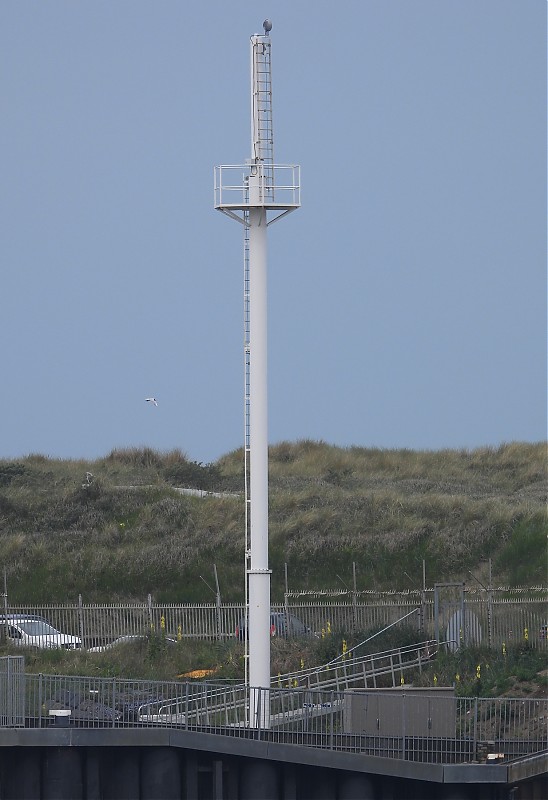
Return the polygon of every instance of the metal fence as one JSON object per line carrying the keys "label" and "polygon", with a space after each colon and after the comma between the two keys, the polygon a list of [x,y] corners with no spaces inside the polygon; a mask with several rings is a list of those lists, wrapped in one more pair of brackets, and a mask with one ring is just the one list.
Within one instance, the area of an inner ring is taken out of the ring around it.
{"label": "metal fence", "polygon": [[[524,642],[535,648],[547,647],[548,589],[511,590],[507,589],[476,590],[453,584],[436,586],[432,589],[400,592],[340,592],[333,593],[287,592],[283,603],[272,605],[272,610],[294,614],[319,635],[340,632],[362,631],[387,627],[406,617],[406,624],[415,627],[421,638],[429,637],[444,641],[458,638],[465,644],[484,644],[493,647]],[[145,603],[85,604],[80,596],[78,603],[70,605],[12,605],[4,602],[4,617],[16,614],[30,614],[44,617],[57,629],[80,638],[84,647],[106,644],[121,636],[145,634],[151,631],[162,632],[174,638],[229,639],[235,636],[236,629],[245,613],[245,605],[237,603],[166,604],[157,603],[149,596]]]}
{"label": "metal fence", "polygon": [[22,727],[25,723],[25,671],[24,658],[19,656],[0,657],[0,727]]}
{"label": "metal fence", "polygon": [[[252,737],[276,742],[433,763],[462,763],[472,761],[509,760],[547,749],[548,699],[507,699],[458,698],[449,690],[390,690],[318,691],[305,688],[246,689],[244,685],[222,686],[209,682],[158,682],[26,674],[25,719],[27,726],[40,727],[67,725],[90,728],[119,727],[176,727],[238,737]],[[3,716],[3,727],[11,725]],[[257,714],[251,706],[254,700]]]}

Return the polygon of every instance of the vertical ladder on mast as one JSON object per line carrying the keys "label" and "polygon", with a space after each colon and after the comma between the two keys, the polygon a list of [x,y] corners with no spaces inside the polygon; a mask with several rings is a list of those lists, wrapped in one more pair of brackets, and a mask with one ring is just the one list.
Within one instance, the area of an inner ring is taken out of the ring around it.
{"label": "vertical ladder on mast", "polygon": [[[249,681],[248,674],[249,667],[248,636],[249,623],[248,606],[249,602],[248,575],[251,565],[251,493],[250,489],[251,477],[250,457],[251,449],[250,424],[250,407],[251,403],[250,384],[250,266],[249,249],[249,210],[243,210],[244,234],[244,279],[243,283],[244,333],[244,485],[245,519],[244,523],[245,539],[245,554],[244,558],[245,582],[245,623],[244,656],[245,685],[247,686]],[[246,196],[250,193],[247,187]]]}
{"label": "vertical ladder on mast", "polygon": [[[257,164],[262,172],[264,180],[264,192],[263,201],[274,199],[274,173],[271,66],[271,49],[270,40],[264,37],[252,37],[252,155],[251,164]],[[250,565],[251,494],[250,489],[250,455],[251,451],[250,430],[250,375],[251,355],[250,332],[250,268],[249,245],[249,178],[245,178],[243,219],[244,227],[244,457],[245,483],[245,538],[246,572]]]}
{"label": "vertical ladder on mast", "polygon": [[252,141],[252,160],[256,163],[261,164],[264,181],[264,194],[263,201],[274,201],[274,180],[273,167],[274,163],[273,146],[272,88],[271,65],[271,46],[268,37],[262,37],[261,40],[255,40],[253,47],[253,72],[254,82],[253,86]]}
{"label": "vertical ladder on mast", "polygon": [[[252,40],[252,146],[251,171],[259,169],[260,199],[263,203],[274,199],[274,178],[271,68],[271,50],[270,41],[255,36]],[[248,576],[251,569],[251,425],[251,383],[250,294],[250,223],[249,206],[250,198],[249,178],[246,182],[243,216],[244,230],[244,454],[245,490],[245,586],[246,632],[249,630],[249,593]],[[244,644],[245,685],[248,685],[249,653],[248,647],[249,641],[246,633]]]}
{"label": "vertical ladder on mast", "polygon": [[[251,448],[250,429],[250,364],[251,360],[250,345],[250,273],[249,250],[249,212],[244,210],[244,280],[243,284],[244,332],[244,462],[245,484],[245,558],[246,572],[249,567],[250,551],[250,507],[251,503],[250,490],[250,452]],[[246,581],[246,595],[247,593],[247,579]]]}

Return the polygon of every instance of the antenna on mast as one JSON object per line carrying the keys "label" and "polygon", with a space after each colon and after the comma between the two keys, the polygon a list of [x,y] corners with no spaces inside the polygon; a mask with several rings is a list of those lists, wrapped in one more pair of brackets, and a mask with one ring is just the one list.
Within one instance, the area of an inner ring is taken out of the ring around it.
{"label": "antenna on mast", "polygon": [[251,157],[245,165],[228,165],[215,167],[214,194],[214,208],[244,225],[244,365],[245,515],[246,537],[245,543],[247,624],[249,656],[245,682],[250,688],[250,727],[270,728],[270,710],[268,692],[270,685],[270,572],[268,565],[268,440],[267,417],[267,227],[300,206],[300,168],[296,165],[278,165],[274,163],[273,143],[271,69],[271,21],[267,18],[263,23],[264,34],[254,34],[251,38]]}

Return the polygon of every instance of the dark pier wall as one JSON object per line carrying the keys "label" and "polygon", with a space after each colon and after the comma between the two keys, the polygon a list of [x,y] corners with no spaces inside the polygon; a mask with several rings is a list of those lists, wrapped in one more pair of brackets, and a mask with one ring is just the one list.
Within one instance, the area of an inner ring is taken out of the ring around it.
{"label": "dark pier wall", "polygon": [[545,794],[537,794],[533,783],[511,794],[508,786],[481,784],[445,784],[384,775],[368,775],[357,772],[171,747],[86,747],[70,746],[36,747],[0,747],[0,800],[427,800],[506,800],[510,798],[544,798]]}
{"label": "dark pier wall", "polygon": [[86,729],[73,727],[43,729],[0,729],[0,800],[547,800],[548,754],[529,755],[521,764],[461,764],[449,765],[420,763],[277,743],[263,740],[178,729]]}

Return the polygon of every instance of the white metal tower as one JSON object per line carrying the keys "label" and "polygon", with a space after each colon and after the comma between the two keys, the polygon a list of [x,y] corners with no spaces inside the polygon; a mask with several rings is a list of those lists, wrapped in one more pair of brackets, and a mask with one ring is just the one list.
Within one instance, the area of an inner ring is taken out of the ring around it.
{"label": "white metal tower", "polygon": [[273,153],[270,20],[263,22],[264,33],[251,36],[251,158],[243,165],[228,165],[215,167],[214,207],[244,225],[244,405],[246,537],[246,600],[248,608],[248,632],[249,666],[246,680],[250,688],[250,727],[269,727],[269,712],[266,692],[260,690],[270,688],[270,572],[268,564],[268,438],[267,415],[267,227],[300,206],[300,168],[295,165],[275,165]]}

